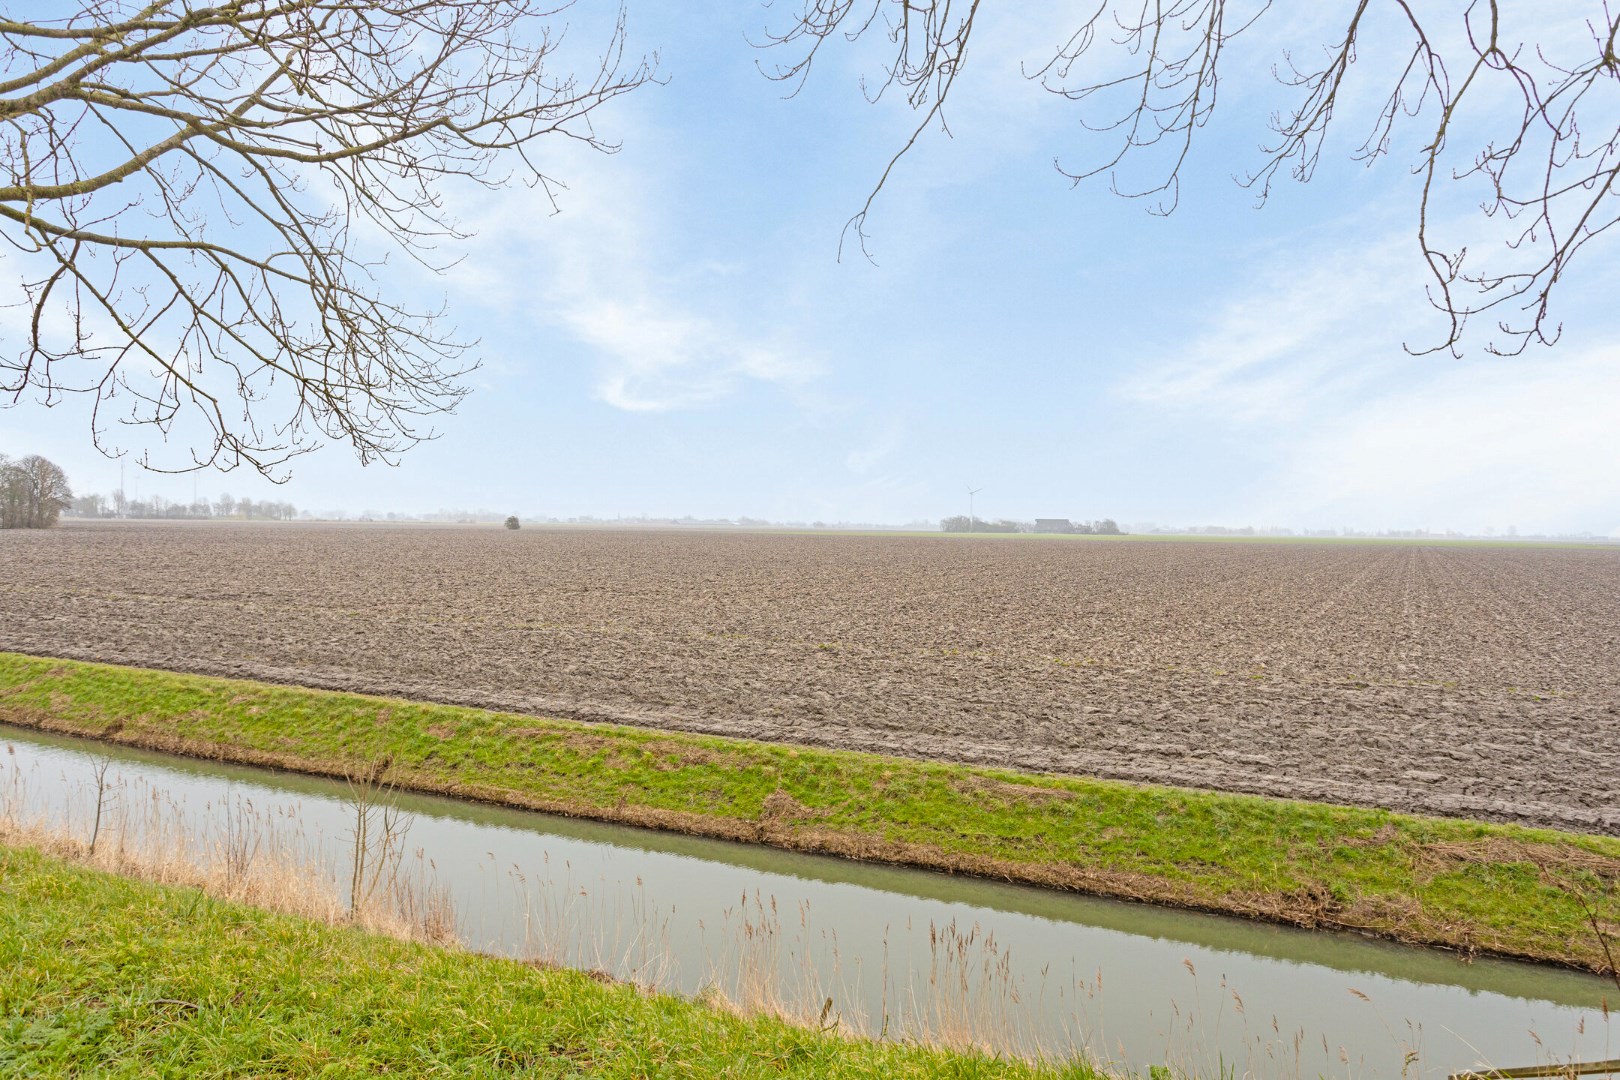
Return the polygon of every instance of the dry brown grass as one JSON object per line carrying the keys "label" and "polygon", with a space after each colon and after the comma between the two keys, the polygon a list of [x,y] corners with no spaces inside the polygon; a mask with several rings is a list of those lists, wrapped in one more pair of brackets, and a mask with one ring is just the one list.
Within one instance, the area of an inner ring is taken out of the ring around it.
{"label": "dry brown grass", "polygon": [[[330,871],[284,833],[280,825],[249,806],[225,806],[221,831],[203,844],[196,843],[178,810],[157,793],[130,806],[113,797],[104,768],[89,793],[94,818],[88,823],[64,817],[45,819],[21,810],[27,801],[18,791],[0,792],[0,845],[34,848],[70,863],[157,884],[195,888],[213,897],[306,918],[328,925],[354,925],[402,939],[448,945],[456,941],[455,914],[442,890],[405,867],[397,830],[388,843],[357,841],[363,883],[346,897],[336,888]],[[377,814],[378,801],[356,805],[357,814]]]}

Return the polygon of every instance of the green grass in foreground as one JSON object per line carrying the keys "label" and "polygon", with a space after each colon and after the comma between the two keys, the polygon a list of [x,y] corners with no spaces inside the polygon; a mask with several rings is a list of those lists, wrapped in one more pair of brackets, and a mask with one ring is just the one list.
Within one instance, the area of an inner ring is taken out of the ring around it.
{"label": "green grass in foreground", "polygon": [[1620,931],[1611,896],[1620,876],[1620,840],[1354,808],[1015,772],[600,725],[0,653],[0,721],[216,758],[343,776],[386,757],[400,785],[594,818],[971,873],[1317,926],[1368,931],[1410,942],[1443,945],[1603,969],[1604,957],[1579,896],[1599,904],[1609,933]]}
{"label": "green grass in foreground", "polygon": [[386,1073],[464,1077],[498,1075],[632,1077],[988,1078],[1093,1077],[1083,1064],[1051,1069],[943,1050],[850,1039],[592,979],[581,973],[553,970],[335,928],[214,900],[193,890],[154,886],[68,865],[31,851],[0,848],[0,1074],[19,1075],[347,1076]]}

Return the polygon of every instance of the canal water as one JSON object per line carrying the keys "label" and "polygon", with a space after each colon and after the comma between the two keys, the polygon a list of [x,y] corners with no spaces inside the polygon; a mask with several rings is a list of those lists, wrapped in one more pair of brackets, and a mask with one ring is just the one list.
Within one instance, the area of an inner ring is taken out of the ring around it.
{"label": "canal water", "polygon": [[[392,825],[408,876],[450,903],[458,938],[472,949],[599,970],[687,995],[711,991],[877,1036],[975,1044],[1013,1053],[1059,1057],[1080,1053],[1128,1071],[1163,1064],[1202,1075],[1428,1077],[1481,1066],[1509,1067],[1620,1056],[1620,1017],[1610,1020],[1603,1002],[1620,1003],[1612,982],[1554,968],[1489,960],[1175,910],[400,793]],[[179,758],[0,728],[0,814],[87,839],[101,795],[101,843],[179,845],[200,860],[229,849],[248,859],[290,854],[318,871],[338,897],[350,897],[355,808],[350,787],[341,782]]]}

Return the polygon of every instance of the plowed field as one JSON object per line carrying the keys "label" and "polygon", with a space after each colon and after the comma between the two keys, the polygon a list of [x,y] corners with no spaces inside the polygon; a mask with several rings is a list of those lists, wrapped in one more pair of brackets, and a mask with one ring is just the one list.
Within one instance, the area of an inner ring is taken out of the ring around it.
{"label": "plowed field", "polygon": [[106,524],[0,534],[0,649],[775,740],[1620,833],[1620,549],[1021,540],[427,527]]}

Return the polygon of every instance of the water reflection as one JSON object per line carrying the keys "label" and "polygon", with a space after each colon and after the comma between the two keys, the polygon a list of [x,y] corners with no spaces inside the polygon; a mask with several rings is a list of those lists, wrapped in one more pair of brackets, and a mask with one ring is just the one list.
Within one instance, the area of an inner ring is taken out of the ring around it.
{"label": "water reflection", "polygon": [[[688,994],[716,991],[732,1001],[894,1038],[917,1038],[1060,1056],[1081,1052],[1134,1068],[1168,1062],[1206,1074],[1224,1064],[1254,1075],[1430,1076],[1470,1067],[1613,1057],[1603,980],[1550,968],[1484,960],[1469,964],[1444,953],[1094,898],[568,819],[432,797],[398,795],[396,827],[403,830],[390,873],[403,883],[407,918],[453,917],[454,934],[472,948],[594,969]],[[340,905],[354,894],[355,806],[345,784],[8,731],[0,793],[6,813],[85,835],[95,811],[97,757],[109,763],[103,827],[125,844],[153,844],[197,858],[285,857],[315,871]]]}

